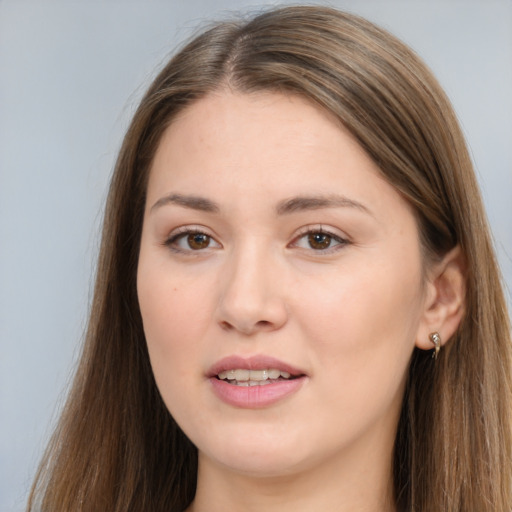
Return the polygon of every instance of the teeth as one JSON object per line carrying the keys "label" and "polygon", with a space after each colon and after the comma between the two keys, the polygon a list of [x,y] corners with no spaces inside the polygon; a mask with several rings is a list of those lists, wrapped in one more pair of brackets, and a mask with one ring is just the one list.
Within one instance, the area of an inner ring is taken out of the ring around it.
{"label": "teeth", "polygon": [[[275,369],[271,369],[269,370],[268,371],[268,378],[271,379],[277,379],[281,376],[281,372],[279,370]],[[286,373],[285,371],[284,373]]]}
{"label": "teeth", "polygon": [[237,386],[244,387],[263,386],[271,384],[275,381],[270,380],[262,381],[254,381],[250,380],[246,381],[241,381],[231,380],[233,381],[229,381],[229,383]]}
{"label": "teeth", "polygon": [[233,369],[231,370],[224,371],[218,374],[218,378],[222,380],[236,381],[232,383],[242,386],[249,386],[270,384],[269,381],[276,380],[280,378],[287,379],[291,377],[290,373],[276,369],[251,370],[243,369]]}
{"label": "teeth", "polygon": [[268,379],[268,370],[260,370],[258,371],[249,371],[249,380],[254,381],[264,381]]}

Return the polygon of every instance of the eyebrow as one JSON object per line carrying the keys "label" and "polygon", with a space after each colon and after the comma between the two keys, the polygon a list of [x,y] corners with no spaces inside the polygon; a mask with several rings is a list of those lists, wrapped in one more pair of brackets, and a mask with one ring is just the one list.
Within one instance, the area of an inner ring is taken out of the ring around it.
{"label": "eyebrow", "polygon": [[[369,214],[374,215],[367,207],[361,203],[341,195],[317,195],[315,196],[299,196],[284,200],[279,202],[276,207],[276,211],[278,215],[288,215],[296,212],[321,209],[326,208],[334,208],[345,207],[354,208]],[[212,200],[203,197],[173,193],[159,199],[151,208],[151,211],[166,205],[172,204],[191,209],[212,213],[220,213],[220,206]]]}
{"label": "eyebrow", "polygon": [[328,195],[326,196],[301,196],[288,199],[278,203],[276,210],[279,215],[289,214],[301,211],[312,210],[327,208],[332,208],[345,207],[354,208],[369,214],[374,215],[366,206],[359,202],[340,195]]}
{"label": "eyebrow", "polygon": [[174,204],[186,208],[212,213],[217,213],[221,210],[218,205],[209,199],[203,197],[173,193],[161,198],[151,207],[151,211],[153,211],[157,208],[170,204]]}

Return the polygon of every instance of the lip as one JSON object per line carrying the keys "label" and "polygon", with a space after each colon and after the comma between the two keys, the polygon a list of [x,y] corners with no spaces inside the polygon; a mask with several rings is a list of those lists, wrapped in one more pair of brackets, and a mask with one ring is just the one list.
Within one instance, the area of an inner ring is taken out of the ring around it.
{"label": "lip", "polygon": [[[231,356],[221,359],[212,366],[207,373],[208,378],[214,393],[219,399],[231,406],[246,409],[259,409],[275,404],[295,393],[301,388],[307,378],[305,372],[287,363],[275,358],[263,355],[256,355],[251,357]],[[232,369],[246,369],[250,370],[267,369],[276,369],[289,373],[296,378],[289,380],[281,380],[274,383],[262,386],[253,386],[243,387],[230,384],[224,380],[220,380],[216,377],[220,372]]]}
{"label": "lip", "polygon": [[295,367],[276,358],[264,355],[257,355],[245,357],[233,355],[224,358],[215,363],[207,372],[207,378],[216,377],[220,372],[235,369],[259,370],[264,369],[276,369],[287,372],[294,376],[305,375],[305,372]]}

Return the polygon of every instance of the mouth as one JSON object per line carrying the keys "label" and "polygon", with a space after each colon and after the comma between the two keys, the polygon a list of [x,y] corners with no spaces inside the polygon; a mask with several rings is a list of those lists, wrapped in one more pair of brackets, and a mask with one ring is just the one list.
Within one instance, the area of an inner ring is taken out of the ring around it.
{"label": "mouth", "polygon": [[231,406],[247,409],[260,409],[280,402],[297,393],[308,379],[305,372],[273,357],[261,355],[256,355],[251,357],[231,356],[222,359],[212,366],[206,376],[211,383],[214,394],[221,400]]}
{"label": "mouth", "polygon": [[255,370],[241,369],[233,369],[222,371],[216,376],[218,380],[226,381],[229,384],[243,387],[252,386],[263,386],[276,383],[282,381],[292,380],[299,377],[299,375],[293,375],[289,372],[273,368],[268,369]]}
{"label": "mouth", "polygon": [[235,384],[246,382],[255,382],[251,385],[261,385],[269,384],[275,381],[286,380],[292,380],[306,375],[305,372],[285,362],[270,356],[262,355],[255,355],[248,357],[233,355],[221,359],[212,366],[207,373],[207,378],[213,378]]}

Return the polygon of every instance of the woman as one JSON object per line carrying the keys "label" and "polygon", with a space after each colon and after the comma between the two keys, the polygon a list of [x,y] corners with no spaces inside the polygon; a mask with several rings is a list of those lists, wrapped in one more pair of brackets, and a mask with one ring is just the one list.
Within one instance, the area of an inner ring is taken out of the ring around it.
{"label": "woman", "polygon": [[289,7],[265,13],[245,23],[222,23],[201,34],[176,55],[154,81],[137,110],[120,152],[108,200],[95,294],[86,345],[69,400],[35,483],[29,510],[187,510],[195,512],[231,509],[478,511],[510,511],[510,331],[497,267],[476,182],[464,141],[448,101],[432,75],[412,52],[388,33],[357,17],[321,7]]}

